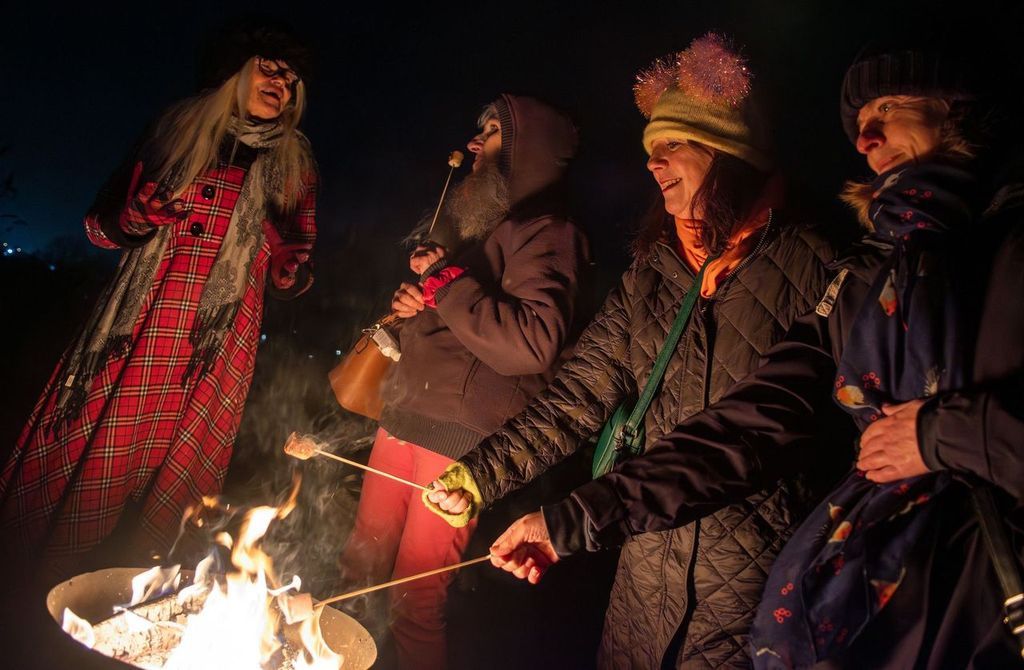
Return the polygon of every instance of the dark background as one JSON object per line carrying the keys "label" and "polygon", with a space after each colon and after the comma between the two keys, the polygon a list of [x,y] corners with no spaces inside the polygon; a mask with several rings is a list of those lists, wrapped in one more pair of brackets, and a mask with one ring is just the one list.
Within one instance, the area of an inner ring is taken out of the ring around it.
{"label": "dark background", "polygon": [[[325,377],[361,328],[385,311],[391,293],[408,272],[400,240],[433,204],[445,179],[447,152],[466,145],[480,107],[504,91],[534,94],[568,110],[580,125],[581,151],[572,174],[574,215],[590,233],[596,265],[595,303],[625,267],[630,229],[656,197],[639,140],[645,122],[632,102],[633,76],[656,57],[678,50],[709,29],[732,35],[741,46],[769,103],[780,165],[792,187],[791,201],[826,226],[839,230],[852,220],[833,198],[844,179],[866,175],[866,168],[841,131],[836,107],[844,68],[867,40],[941,33],[952,47],[985,57],[994,79],[1012,87],[1019,72],[1024,3],[835,2],[818,0],[680,1],[660,3],[423,3],[408,11],[390,3],[139,3],[123,8],[21,2],[0,7],[0,243],[0,305],[5,341],[0,359],[0,460],[6,455],[54,365],[111,273],[118,254],[88,247],[80,221],[95,192],[146,124],[171,102],[194,93],[195,55],[203,36],[224,21],[247,11],[274,12],[309,37],[319,54],[305,127],[322,171],[315,287],[297,302],[268,304],[256,373],[226,490],[238,500],[256,501],[286,489],[291,465],[279,454],[284,435],[293,430],[311,431],[360,456],[373,426],[340,411],[330,396]],[[531,647],[544,647],[545,667],[585,667],[591,662],[614,555],[566,561],[537,590],[507,582],[483,567],[465,572],[453,600],[453,639],[463,667],[537,665]],[[359,478],[333,466],[305,465],[304,505],[280,540],[283,548],[300,538],[305,551],[291,553],[321,592],[331,590],[333,558],[350,524]],[[539,498],[558,495],[556,483],[546,482],[482,527],[480,552],[513,514],[535,508]],[[571,464],[562,476],[567,481],[580,473]]]}

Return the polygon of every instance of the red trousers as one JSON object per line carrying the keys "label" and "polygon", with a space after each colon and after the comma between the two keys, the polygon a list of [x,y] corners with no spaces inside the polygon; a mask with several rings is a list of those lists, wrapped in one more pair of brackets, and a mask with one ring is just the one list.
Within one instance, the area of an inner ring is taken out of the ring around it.
{"label": "red trousers", "polygon": [[[354,528],[342,558],[346,582],[374,584],[434,569],[459,562],[475,527],[475,520],[466,527],[457,530],[422,505],[420,490],[371,473],[366,473]],[[438,669],[446,666],[446,646],[444,609],[447,589],[455,573],[449,572],[390,588],[391,628],[400,668]],[[370,467],[428,486],[453,460],[408,442],[401,441],[379,428],[369,460]]]}

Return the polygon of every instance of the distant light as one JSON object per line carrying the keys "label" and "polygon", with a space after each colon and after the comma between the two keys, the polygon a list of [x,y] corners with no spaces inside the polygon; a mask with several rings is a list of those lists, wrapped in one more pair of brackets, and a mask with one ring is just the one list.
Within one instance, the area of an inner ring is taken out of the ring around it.
{"label": "distant light", "polygon": [[21,253],[22,252],[22,248],[21,247],[17,247],[16,249],[17,253]]}
{"label": "distant light", "polygon": [[3,242],[2,245],[5,248],[9,247],[7,242]]}
{"label": "distant light", "polygon": [[267,341],[267,335],[264,333],[260,335],[260,341],[263,342]]}
{"label": "distant light", "polygon": [[8,255],[12,255],[15,253],[13,249],[9,248],[6,248],[4,254],[10,256]]}
{"label": "distant light", "polygon": [[54,271],[56,270],[56,266],[53,264],[49,264],[48,268],[49,268],[50,271]]}
{"label": "distant light", "polygon": [[308,357],[308,359],[313,359],[314,357],[314,355],[313,354],[309,354]]}
{"label": "distant light", "polygon": [[335,355],[337,356],[341,356],[343,352],[341,351],[343,350],[335,350]]}

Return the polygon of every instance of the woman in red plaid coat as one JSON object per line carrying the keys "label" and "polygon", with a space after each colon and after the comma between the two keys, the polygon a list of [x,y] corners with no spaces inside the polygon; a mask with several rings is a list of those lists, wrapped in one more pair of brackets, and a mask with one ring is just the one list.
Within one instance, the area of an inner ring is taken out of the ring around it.
{"label": "woman in red plaid coat", "polygon": [[313,282],[308,261],[314,238],[315,166],[307,140],[296,128],[303,110],[306,52],[283,27],[249,27],[228,33],[216,46],[205,75],[210,87],[166,112],[124,167],[107,183],[84,221],[88,238],[99,247],[123,250],[117,272],[79,336],[62,358],[0,475],[0,550],[6,559],[52,579],[83,569],[115,543],[122,561],[168,551],[187,505],[220,491],[253,373],[266,285],[281,298],[300,294]]}

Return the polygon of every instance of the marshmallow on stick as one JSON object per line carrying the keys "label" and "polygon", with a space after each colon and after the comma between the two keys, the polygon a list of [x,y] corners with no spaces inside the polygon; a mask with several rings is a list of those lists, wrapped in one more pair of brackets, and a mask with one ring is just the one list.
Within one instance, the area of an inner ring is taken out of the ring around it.
{"label": "marshmallow on stick", "polygon": [[315,456],[323,456],[341,462],[413,487],[423,491],[431,490],[427,487],[405,479],[320,449],[319,444],[311,436],[303,435],[294,432],[289,435],[284,447],[285,453],[301,460],[307,460]]}
{"label": "marshmallow on stick", "polygon": [[310,436],[299,436],[297,432],[293,432],[289,436],[284,447],[285,453],[301,460],[307,460],[317,454],[319,450],[316,442]]}
{"label": "marshmallow on stick", "polygon": [[312,596],[308,593],[287,593],[277,596],[278,605],[287,624],[291,624],[303,621],[313,615],[314,607]]}

